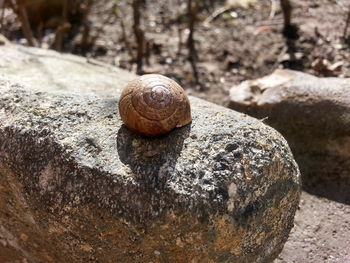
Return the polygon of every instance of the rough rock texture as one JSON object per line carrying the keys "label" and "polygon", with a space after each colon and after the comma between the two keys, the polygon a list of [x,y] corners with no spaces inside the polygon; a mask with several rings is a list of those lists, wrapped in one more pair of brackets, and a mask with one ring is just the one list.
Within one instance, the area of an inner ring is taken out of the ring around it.
{"label": "rough rock texture", "polygon": [[[191,97],[193,122],[162,137],[150,139],[133,134],[121,123],[117,108],[117,96],[122,83],[132,76],[106,68],[89,65],[81,58],[60,55],[51,51],[14,47],[14,52],[24,53],[33,59],[19,60],[19,64],[26,65],[19,73],[6,75],[8,80],[0,79],[0,262],[26,259],[30,262],[253,262],[271,262],[281,250],[291,229],[300,194],[300,178],[297,166],[286,142],[280,134],[256,119]],[[31,70],[39,71],[37,64],[48,65],[46,80],[27,73]],[[50,76],[51,63],[60,68],[64,65],[70,69],[69,77],[58,70],[54,76]],[[29,76],[20,85],[13,83],[14,79],[20,80],[23,75]],[[84,86],[97,87],[104,81],[104,87],[84,90]],[[66,84],[69,78],[75,79],[76,85]],[[90,71],[88,76],[79,73],[84,70]],[[11,73],[10,65],[3,70]]]}
{"label": "rough rock texture", "polygon": [[247,81],[231,89],[230,96],[231,102],[230,107],[258,118],[268,118],[264,121],[279,131],[286,137],[300,168],[303,178],[303,186],[309,191],[342,202],[350,203],[350,83],[350,79],[330,78],[318,78],[304,73],[288,70],[277,70],[272,74],[263,78],[251,81]]}

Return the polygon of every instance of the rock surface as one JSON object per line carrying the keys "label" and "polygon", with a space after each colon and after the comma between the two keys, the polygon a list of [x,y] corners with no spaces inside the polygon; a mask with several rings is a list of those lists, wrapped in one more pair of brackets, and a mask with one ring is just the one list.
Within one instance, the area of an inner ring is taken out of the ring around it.
{"label": "rock surface", "polygon": [[[191,97],[193,122],[162,137],[149,139],[133,134],[122,125],[117,109],[117,99],[121,87],[134,76],[125,72],[86,63],[85,59],[48,51],[13,46],[0,56],[0,62],[6,75],[0,82],[0,263],[25,259],[30,262],[247,262],[271,262],[281,250],[291,229],[300,194],[300,178],[297,166],[286,142],[279,133],[256,119]],[[17,52],[24,55],[14,62],[3,62]]]}
{"label": "rock surface", "polygon": [[265,122],[280,131],[288,140],[303,176],[303,186],[310,192],[342,202],[350,203],[350,79],[332,78],[318,78],[304,73],[288,70],[277,70],[272,74],[260,79],[245,82],[231,89],[230,96],[231,103],[230,107],[258,118],[267,118]]}

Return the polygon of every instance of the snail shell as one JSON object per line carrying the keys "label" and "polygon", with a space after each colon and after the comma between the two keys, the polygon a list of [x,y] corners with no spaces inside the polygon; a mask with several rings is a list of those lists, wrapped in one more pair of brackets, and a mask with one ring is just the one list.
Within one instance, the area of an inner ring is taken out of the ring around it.
{"label": "snail shell", "polygon": [[174,81],[164,76],[156,74],[148,74],[137,78],[129,83],[122,92],[119,102],[119,110],[121,118],[127,127],[131,130],[142,135],[149,136],[158,136],[166,133],[177,127],[184,126],[192,121],[189,101],[183,89]]}

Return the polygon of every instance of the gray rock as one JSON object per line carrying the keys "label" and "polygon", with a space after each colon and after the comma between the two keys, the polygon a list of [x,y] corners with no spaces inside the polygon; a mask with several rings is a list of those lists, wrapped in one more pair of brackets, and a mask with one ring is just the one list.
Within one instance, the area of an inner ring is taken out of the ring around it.
{"label": "gray rock", "polygon": [[[300,178],[298,169],[287,143],[279,133],[255,119],[245,115],[195,98],[191,98],[193,122],[162,137],[156,138],[145,138],[131,133],[121,122],[117,106],[120,83],[133,76],[122,71],[88,64],[80,58],[58,54],[54,52],[13,46],[12,52],[24,52],[30,59],[22,62],[21,71],[12,75],[10,65],[6,68],[7,78],[0,81],[0,190],[5,189],[7,195],[0,193],[0,255],[4,255],[4,261],[24,258],[29,261],[80,262],[271,262],[281,250],[291,229],[300,194]],[[61,68],[63,64],[70,69],[69,77],[61,72],[52,73],[44,67],[39,71],[37,64],[54,66]],[[21,80],[22,75],[29,77],[19,84],[13,83],[14,79]],[[89,80],[80,72],[86,68],[89,72]],[[30,68],[44,73],[29,74]],[[68,84],[71,77],[78,85]],[[0,55],[0,64],[5,60]]]}
{"label": "gray rock", "polygon": [[315,194],[321,195],[338,201],[350,203],[350,194],[349,190],[350,184],[350,79],[332,78],[320,78],[300,72],[288,70],[277,70],[270,75],[260,79],[245,82],[232,88],[230,92],[231,108],[258,118],[266,118],[267,123],[282,133],[286,138],[300,167],[303,178],[303,185],[305,189]]}
{"label": "gray rock", "polygon": [[11,45],[0,46],[0,76],[14,82],[23,84],[27,88],[33,88],[39,91],[66,93],[89,93],[96,94],[100,96],[119,96],[119,92],[129,81],[136,76],[128,72],[94,60],[68,54],[63,55],[55,51],[36,48],[29,48],[21,46]]}

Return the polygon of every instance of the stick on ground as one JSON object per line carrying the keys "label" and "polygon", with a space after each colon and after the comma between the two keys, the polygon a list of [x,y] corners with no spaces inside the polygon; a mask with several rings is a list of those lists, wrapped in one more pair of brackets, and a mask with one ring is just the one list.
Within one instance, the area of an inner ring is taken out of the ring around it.
{"label": "stick on ground", "polygon": [[349,6],[348,13],[347,15],[346,22],[343,34],[343,37],[344,39],[347,38],[347,34],[348,28],[350,24],[350,4]]}

